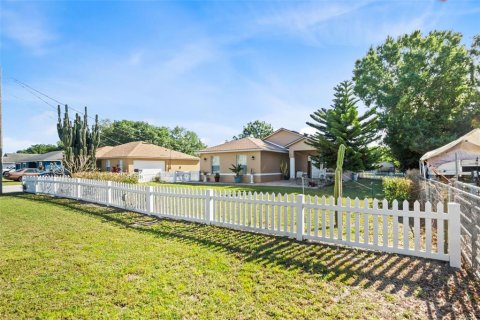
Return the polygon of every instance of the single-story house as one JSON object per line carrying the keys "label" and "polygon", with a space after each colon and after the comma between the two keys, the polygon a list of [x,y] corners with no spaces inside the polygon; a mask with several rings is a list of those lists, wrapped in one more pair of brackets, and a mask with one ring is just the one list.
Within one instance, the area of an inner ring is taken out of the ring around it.
{"label": "single-story house", "polygon": [[48,153],[40,154],[33,154],[26,156],[26,155],[16,158],[15,165],[16,169],[29,168],[37,168],[43,170],[49,170],[52,166],[57,167],[61,167],[63,159],[63,151],[53,151]]}
{"label": "single-story house", "polygon": [[116,146],[107,146],[99,148],[96,153],[97,162],[97,166],[102,171],[111,171],[115,168],[119,168],[121,172],[136,172],[147,169],[150,171],[163,172],[188,171],[199,171],[199,158],[194,156],[183,153],[159,146],[139,141],[137,142],[132,142]]}
{"label": "single-story house", "polygon": [[14,153],[5,153],[2,160],[3,166],[2,170],[6,170],[8,168],[18,168],[16,167],[16,163],[20,163],[24,161],[29,160],[28,159],[38,155],[39,154],[34,154]]}
{"label": "single-story house", "polygon": [[259,139],[251,137],[230,141],[216,146],[210,147],[200,151],[200,168],[202,172],[207,172],[210,174],[220,173],[220,182],[234,182],[234,174],[229,169],[234,164],[243,166],[243,175],[242,182],[250,182],[249,174],[253,174],[254,182],[265,182],[279,180],[283,178],[280,168],[282,162],[286,163],[289,169],[289,177],[294,178],[301,172],[311,177],[316,177],[319,173],[317,168],[312,165],[311,156],[316,154],[316,149],[306,143],[308,136],[299,133],[288,129],[281,128],[264,139]]}

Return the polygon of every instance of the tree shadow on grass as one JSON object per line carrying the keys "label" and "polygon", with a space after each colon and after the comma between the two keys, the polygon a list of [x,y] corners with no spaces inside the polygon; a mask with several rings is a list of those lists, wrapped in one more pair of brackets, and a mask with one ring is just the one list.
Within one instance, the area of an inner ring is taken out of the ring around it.
{"label": "tree shadow on grass", "polygon": [[241,260],[265,265],[278,266],[288,269],[294,269],[313,274],[327,281],[336,281],[352,286],[369,287],[391,294],[397,294],[407,297],[413,296],[425,302],[429,318],[480,318],[480,282],[464,269],[458,270],[449,267],[448,263],[418,258],[346,248],[324,244],[305,242],[298,242],[292,239],[257,234],[201,224],[163,219],[152,216],[65,199],[21,194],[17,194],[13,196],[32,201],[39,201],[69,208],[79,212],[99,217],[108,222],[113,223],[141,232],[148,233],[160,238],[172,239],[188,244],[198,244],[211,250],[230,254]]}

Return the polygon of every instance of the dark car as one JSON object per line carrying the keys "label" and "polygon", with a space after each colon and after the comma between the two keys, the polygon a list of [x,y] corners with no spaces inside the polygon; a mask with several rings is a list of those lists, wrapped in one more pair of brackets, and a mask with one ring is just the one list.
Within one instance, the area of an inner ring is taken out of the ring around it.
{"label": "dark car", "polygon": [[24,168],[22,169],[16,170],[11,172],[7,172],[4,177],[9,180],[18,181],[22,181],[23,176],[38,176],[40,171],[38,169],[34,168]]}

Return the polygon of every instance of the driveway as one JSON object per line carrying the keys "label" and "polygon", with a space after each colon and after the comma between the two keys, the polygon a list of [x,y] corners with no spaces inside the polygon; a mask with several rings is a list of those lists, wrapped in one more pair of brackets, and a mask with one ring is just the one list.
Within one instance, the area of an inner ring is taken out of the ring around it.
{"label": "driveway", "polygon": [[22,192],[22,185],[7,185],[9,186],[3,185],[3,193],[13,193]]}

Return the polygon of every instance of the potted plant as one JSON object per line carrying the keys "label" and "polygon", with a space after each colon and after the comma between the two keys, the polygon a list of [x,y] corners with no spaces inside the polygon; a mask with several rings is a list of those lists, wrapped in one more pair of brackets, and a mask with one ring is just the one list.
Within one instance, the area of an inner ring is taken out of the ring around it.
{"label": "potted plant", "polygon": [[285,180],[289,180],[288,170],[288,166],[286,161],[282,161],[280,164],[280,170],[283,176],[284,181]]}
{"label": "potted plant", "polygon": [[215,178],[215,182],[219,182],[220,180],[220,175],[217,171],[217,173],[215,173],[214,180]]}
{"label": "potted plant", "polygon": [[238,164],[239,165],[233,165],[233,163],[231,168],[229,168],[235,175],[234,179],[235,183],[240,183],[242,178],[241,174],[243,170],[243,169],[242,165]]}

